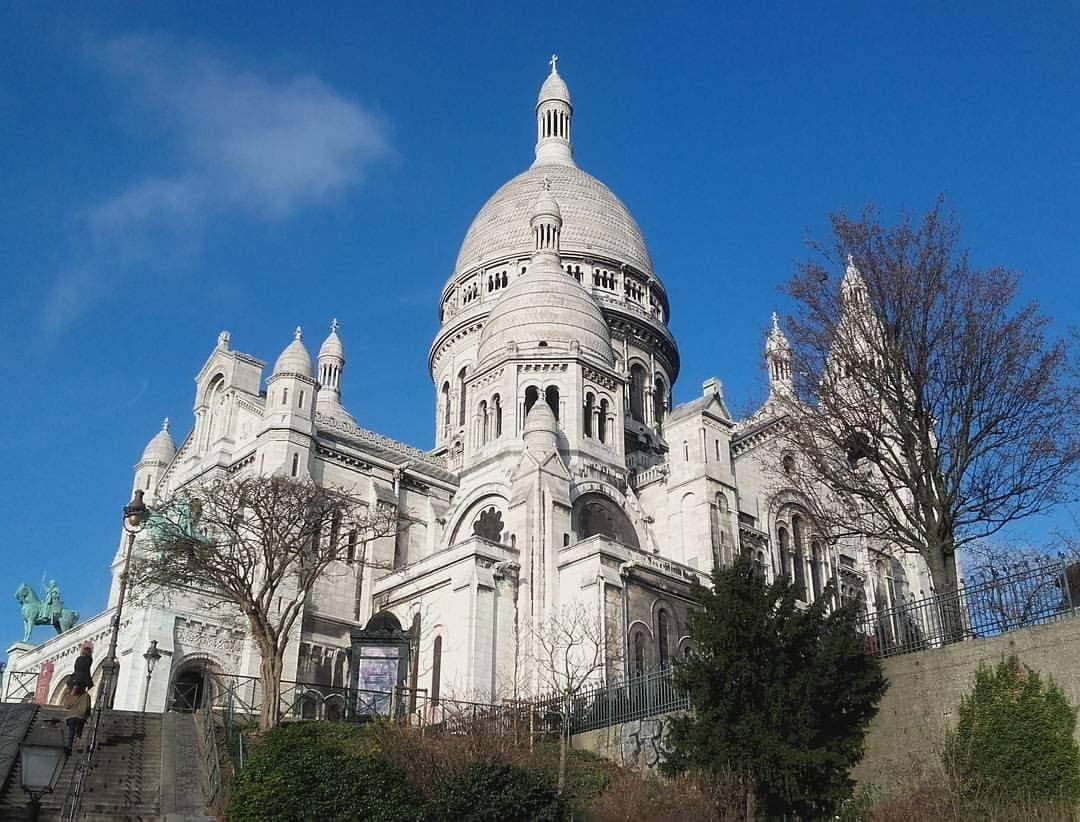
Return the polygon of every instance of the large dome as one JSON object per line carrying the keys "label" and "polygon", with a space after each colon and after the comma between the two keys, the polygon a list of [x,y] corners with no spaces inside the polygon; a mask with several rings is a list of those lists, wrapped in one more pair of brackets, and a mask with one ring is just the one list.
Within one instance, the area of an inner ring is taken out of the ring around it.
{"label": "large dome", "polygon": [[527,257],[531,254],[533,245],[529,219],[537,191],[542,188],[545,178],[550,181],[550,188],[562,211],[561,251],[565,255],[603,256],[634,266],[649,276],[653,274],[651,258],[640,229],[629,211],[607,186],[575,166],[564,164],[535,165],[504,184],[479,211],[469,228],[460,249],[455,267],[455,276],[487,261],[513,256]]}

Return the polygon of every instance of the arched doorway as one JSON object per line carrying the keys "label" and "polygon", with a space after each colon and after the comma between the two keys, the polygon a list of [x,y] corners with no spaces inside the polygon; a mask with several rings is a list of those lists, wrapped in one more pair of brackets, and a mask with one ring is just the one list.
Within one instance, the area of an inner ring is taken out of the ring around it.
{"label": "arched doorway", "polygon": [[197,659],[183,663],[175,673],[170,690],[169,709],[180,712],[193,712],[202,707],[204,700],[213,698],[213,674],[216,666],[206,660]]}
{"label": "arched doorway", "polygon": [[581,495],[574,503],[572,511],[572,525],[577,542],[599,535],[635,549],[639,549],[639,541],[633,525],[626,515],[613,500],[600,493],[592,492]]}

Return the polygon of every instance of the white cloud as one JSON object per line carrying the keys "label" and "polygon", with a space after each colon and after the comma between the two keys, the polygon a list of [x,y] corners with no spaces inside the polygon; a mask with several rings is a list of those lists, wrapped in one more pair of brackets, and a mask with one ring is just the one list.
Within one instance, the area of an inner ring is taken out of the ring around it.
{"label": "white cloud", "polygon": [[[386,126],[380,118],[310,74],[275,79],[236,67],[196,44],[158,36],[137,35],[96,43],[88,52],[93,62],[130,92],[130,110],[125,113],[138,136],[154,135],[155,172],[129,182],[122,190],[91,205],[85,212],[86,247],[77,249],[81,271],[59,276],[45,310],[45,325],[56,331],[65,326],[98,299],[93,291],[80,288],[92,277],[86,268],[107,270],[113,281],[124,276],[123,267],[154,260],[156,255],[173,254],[175,248],[198,249],[206,224],[240,214],[264,220],[282,220],[304,208],[318,205],[360,186],[371,165],[392,154]],[[94,265],[95,258],[109,264]]]}

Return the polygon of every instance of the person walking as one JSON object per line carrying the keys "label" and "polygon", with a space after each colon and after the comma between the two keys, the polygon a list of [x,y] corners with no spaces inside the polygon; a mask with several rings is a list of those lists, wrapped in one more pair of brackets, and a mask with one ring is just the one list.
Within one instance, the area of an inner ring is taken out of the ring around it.
{"label": "person walking", "polygon": [[93,658],[93,650],[90,645],[86,645],[81,648],[80,654],[76,659],[74,665],[74,670],[70,680],[70,686],[80,685],[87,690],[93,687],[93,683],[91,673]]}
{"label": "person walking", "polygon": [[66,750],[69,755],[75,743],[81,737],[85,724],[91,713],[91,704],[90,697],[83,685],[76,683],[65,701],[66,712],[65,717],[68,730]]}

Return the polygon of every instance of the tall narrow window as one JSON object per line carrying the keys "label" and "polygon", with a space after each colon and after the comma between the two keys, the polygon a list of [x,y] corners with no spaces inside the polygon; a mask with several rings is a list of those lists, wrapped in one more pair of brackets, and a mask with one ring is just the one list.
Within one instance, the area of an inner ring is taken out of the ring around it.
{"label": "tall narrow window", "polygon": [[633,676],[642,676],[645,672],[645,639],[642,630],[635,631],[633,642],[634,665]]}
{"label": "tall narrow window", "polygon": [[666,609],[661,609],[658,614],[657,621],[658,646],[659,652],[659,660],[661,669],[667,669],[670,663],[668,634],[669,628],[669,618]]}
{"label": "tall narrow window", "polygon": [[684,440],[683,445],[684,461],[689,461],[689,453],[688,442]]}
{"label": "tall narrow window", "polygon": [[495,394],[492,399],[492,410],[494,418],[494,435],[497,439],[502,436],[502,416],[501,399],[499,394]]}
{"label": "tall narrow window", "polygon": [[489,438],[489,428],[488,407],[486,401],[481,401],[479,407],[478,412],[480,428],[480,444],[486,444]]}
{"label": "tall narrow window", "polygon": [[338,556],[340,537],[340,531],[342,519],[341,512],[337,510],[332,516],[330,532],[330,545],[335,557]]}
{"label": "tall narrow window", "polygon": [[645,394],[646,371],[640,363],[634,363],[630,369],[630,410],[631,416],[635,421],[644,422]]}
{"label": "tall narrow window", "polygon": [[803,518],[796,514],[792,519],[793,549],[794,579],[797,589],[797,597],[803,601],[808,601],[806,586],[805,562],[804,558],[805,550],[804,540],[805,536]]}
{"label": "tall narrow window", "polygon": [[526,389],[524,408],[526,417],[539,397],[539,392],[538,388],[534,386],[531,386]]}
{"label": "tall narrow window", "polygon": [[551,409],[556,419],[559,420],[559,390],[557,386],[548,386],[545,391],[545,398],[546,402]]}
{"label": "tall narrow window", "polygon": [[346,562],[354,562],[356,558],[356,549],[358,536],[356,529],[351,529],[348,535],[347,541]]}
{"label": "tall narrow window", "polygon": [[286,405],[288,401],[288,387],[283,388],[282,397],[282,405]]}
{"label": "tall narrow window", "polygon": [[299,409],[304,409],[305,392],[302,390],[300,390],[298,396],[298,405]]}
{"label": "tall narrow window", "polygon": [[291,472],[291,476],[294,477],[298,476],[298,459],[299,461],[298,453],[294,453],[292,459]]}
{"label": "tall narrow window", "polygon": [[462,368],[458,375],[459,409],[459,426],[464,426],[466,421],[466,395],[465,384],[467,373],[467,368]]}
{"label": "tall narrow window", "polygon": [[791,578],[790,538],[787,529],[782,526],[778,528],[778,537],[781,572],[789,581]]}
{"label": "tall narrow window", "polygon": [[449,432],[451,425],[451,419],[450,386],[449,380],[443,383],[442,393],[442,400],[444,420],[443,419],[444,436]]}
{"label": "tall narrow window", "polygon": [[607,443],[607,427],[608,403],[607,399],[601,399],[599,407],[599,413],[597,421],[597,438],[602,443]]}
{"label": "tall narrow window", "polygon": [[595,398],[591,392],[586,394],[583,410],[583,436],[592,438],[593,434],[593,421]]}
{"label": "tall narrow window", "polygon": [[822,574],[822,555],[821,544],[817,539],[811,541],[811,579],[814,598],[816,600],[821,596],[823,587]]}
{"label": "tall narrow window", "polygon": [[441,662],[443,640],[441,635],[435,637],[433,644],[432,672],[431,689],[431,697],[432,705],[435,706],[439,704],[440,692]]}

